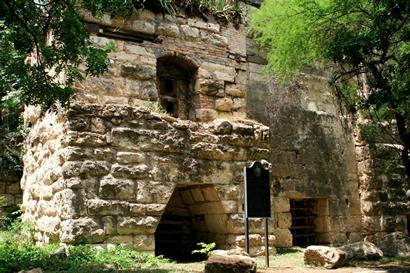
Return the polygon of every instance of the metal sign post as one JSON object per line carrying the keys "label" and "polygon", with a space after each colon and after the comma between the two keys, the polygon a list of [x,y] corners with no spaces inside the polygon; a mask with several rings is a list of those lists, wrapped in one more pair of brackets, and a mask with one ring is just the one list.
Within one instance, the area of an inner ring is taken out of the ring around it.
{"label": "metal sign post", "polygon": [[244,181],[245,183],[244,188],[245,196],[244,200],[245,204],[244,218],[245,232],[245,251],[249,254],[249,231],[248,218],[264,218],[265,238],[265,263],[268,268],[269,266],[269,243],[268,220],[271,216],[270,186],[269,179],[269,171],[265,169],[261,163],[256,161],[248,168],[244,167]]}

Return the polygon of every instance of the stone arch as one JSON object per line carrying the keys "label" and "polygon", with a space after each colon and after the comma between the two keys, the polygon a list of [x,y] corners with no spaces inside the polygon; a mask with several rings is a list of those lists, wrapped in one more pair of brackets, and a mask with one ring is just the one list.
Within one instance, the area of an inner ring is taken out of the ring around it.
{"label": "stone arch", "polygon": [[185,261],[204,257],[196,255],[192,255],[192,250],[197,249],[197,243],[201,242],[210,243],[215,242],[219,248],[226,248],[225,241],[220,238],[226,238],[229,232],[229,228],[227,224],[228,213],[219,195],[216,187],[211,184],[196,184],[194,185],[182,185],[176,186],[172,195],[161,217],[155,233],[155,254],[164,256],[176,260]]}
{"label": "stone arch", "polygon": [[157,59],[157,85],[159,92],[159,96],[160,104],[168,114],[174,117],[185,119],[195,119],[195,106],[193,102],[193,98],[198,67],[198,63],[180,54],[166,54]]}

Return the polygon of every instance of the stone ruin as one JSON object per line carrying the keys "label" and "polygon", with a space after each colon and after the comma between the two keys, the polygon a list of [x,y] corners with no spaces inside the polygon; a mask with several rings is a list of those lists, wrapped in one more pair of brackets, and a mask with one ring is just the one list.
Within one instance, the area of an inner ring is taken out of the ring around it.
{"label": "stone ruin", "polygon": [[[276,247],[305,246],[311,244],[337,244],[367,239],[374,240],[392,231],[409,231],[409,201],[402,198],[403,172],[379,175],[375,170],[377,162],[370,146],[361,137],[354,124],[340,119],[341,113],[323,74],[314,70],[304,74],[294,85],[287,88],[277,86],[263,71],[267,55],[247,35],[247,25],[222,24],[211,18],[207,21],[180,13],[175,17],[144,11],[126,20],[104,16],[98,19],[84,13],[95,44],[102,47],[113,42],[117,49],[109,55],[112,64],[109,71],[99,78],[92,78],[76,85],[77,93],[68,109],[58,109],[41,115],[29,106],[24,116],[34,124],[25,144],[24,173],[21,180],[23,217],[34,224],[36,243],[41,244],[60,242],[68,244],[89,243],[102,245],[119,244],[177,259],[187,258],[198,242],[216,243],[218,248],[229,249],[244,246],[243,207],[243,168],[255,160],[265,160],[271,169],[272,215],[270,222],[270,250],[273,255]],[[250,223],[250,255],[263,255],[264,247],[262,219],[252,219]],[[19,194],[10,183],[1,181],[0,194],[7,190]],[[20,199],[9,194],[10,204]]]}

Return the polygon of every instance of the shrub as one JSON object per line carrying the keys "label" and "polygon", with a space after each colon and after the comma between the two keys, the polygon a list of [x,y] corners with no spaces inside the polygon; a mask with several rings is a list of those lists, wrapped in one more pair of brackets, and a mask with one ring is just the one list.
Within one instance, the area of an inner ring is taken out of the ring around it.
{"label": "shrub", "polygon": [[152,266],[161,263],[170,261],[161,257],[155,257],[122,247],[117,247],[113,250],[99,250],[92,246],[88,245],[70,246],[68,249],[68,255],[65,259],[58,255],[53,255],[53,253],[58,247],[58,245],[52,245],[45,247],[40,247],[32,245],[20,245],[12,243],[0,243],[0,273],[8,273],[17,272],[24,269],[30,269],[39,267],[46,271],[55,273],[62,272],[95,272],[114,271],[128,269],[135,269]]}

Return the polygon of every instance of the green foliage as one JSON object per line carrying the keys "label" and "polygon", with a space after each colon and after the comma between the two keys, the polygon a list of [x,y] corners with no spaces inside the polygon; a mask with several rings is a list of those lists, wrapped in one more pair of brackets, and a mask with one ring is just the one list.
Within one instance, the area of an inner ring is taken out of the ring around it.
{"label": "green foliage", "polygon": [[157,102],[147,101],[146,103],[145,101],[143,106],[147,108],[150,111],[161,115],[164,116],[164,115],[167,116],[169,115],[166,111],[162,106],[162,105]]}
{"label": "green foliage", "polygon": [[22,222],[19,217],[12,222],[2,226],[2,230],[0,232],[0,244],[6,244],[8,245],[13,244],[17,246],[31,245],[34,241],[32,235],[33,233],[32,224],[28,222]]}
{"label": "green foliage", "polygon": [[[410,0],[383,0],[379,1],[367,0],[265,0],[260,10],[252,15],[253,34],[262,45],[269,47],[268,68],[283,82],[288,80],[304,67],[313,66],[318,62],[327,65],[327,69],[333,72],[331,82],[340,98],[346,103],[348,109],[354,112],[361,110],[375,123],[382,126],[394,118],[400,139],[394,143],[403,145],[403,162],[410,178],[410,161],[408,155],[410,147]],[[392,130],[389,135],[395,135]]]}
{"label": "green foliage", "polygon": [[192,253],[193,254],[204,254],[209,255],[212,250],[216,247],[216,243],[213,242],[211,243],[200,242],[196,244],[200,247],[202,247],[201,248],[197,250],[193,250]]}
{"label": "green foliage", "polygon": [[52,245],[45,247],[37,247],[31,244],[20,245],[13,243],[0,243],[0,273],[8,273],[17,272],[24,269],[29,269],[39,267],[46,271],[53,272],[102,272],[106,271],[113,272],[119,270],[135,270],[140,268],[149,267],[170,261],[161,257],[155,257],[132,250],[121,247],[117,247],[112,250],[98,250],[94,247],[89,245],[71,246],[68,249],[68,257],[62,257],[59,255],[52,255],[58,249],[59,245]]}
{"label": "green foliage", "polygon": [[182,8],[192,15],[204,16],[212,15],[219,19],[222,19],[226,21],[240,22],[241,16],[240,0],[149,0],[113,0],[109,1],[105,0],[83,0],[84,7],[92,12],[95,16],[101,16],[106,12],[110,13],[113,16],[127,16],[131,15],[132,11],[143,9],[149,9],[158,12],[175,15],[178,7]]}
{"label": "green foliage", "polygon": [[1,50],[0,55],[0,97],[2,108],[17,108],[24,104],[40,104],[48,107],[56,101],[67,102],[74,91],[70,88],[72,83],[82,80],[83,76],[78,68],[79,64],[85,63],[87,68],[86,75],[98,75],[107,70],[107,50],[93,47],[89,39],[89,34],[79,15],[79,8],[76,1],[72,0],[64,1],[32,1],[14,0],[10,1],[0,0],[0,46]]}
{"label": "green foliage", "polygon": [[189,14],[204,16],[208,15],[212,15],[220,19],[227,21],[232,21],[235,23],[239,23],[242,18],[242,12],[239,0],[184,0],[180,1],[174,1],[177,5],[184,8]]}
{"label": "green foliage", "polygon": [[268,59],[268,68],[278,76],[281,81],[289,80],[292,76],[306,65],[310,65],[315,61],[321,58],[321,52],[320,47],[316,38],[314,25],[311,24],[312,19],[305,11],[305,5],[313,1],[285,0],[268,0],[263,2],[261,8],[255,12],[251,14],[251,22],[252,32],[256,40],[261,44],[269,48]]}
{"label": "green foliage", "polygon": [[0,177],[4,177],[8,175],[16,175],[22,173],[22,167],[21,162],[23,151],[23,142],[28,132],[28,128],[21,121],[20,110],[0,110]]}
{"label": "green foliage", "polygon": [[9,226],[8,229],[0,232],[0,273],[17,272],[24,269],[29,269],[39,267],[46,271],[55,272],[100,272],[110,269],[119,270],[126,269],[130,270],[145,267],[149,267],[168,262],[168,260],[160,256],[156,257],[129,249],[122,247],[117,247],[112,250],[98,250],[94,246],[88,245],[70,246],[68,249],[68,257],[63,257],[52,254],[60,247],[57,245],[52,245],[45,247],[38,247],[33,245],[33,233],[32,226],[28,223],[22,223],[19,218]]}
{"label": "green foliage", "polygon": [[370,124],[365,124],[361,125],[361,131],[360,129],[363,139],[365,140],[369,143],[376,143],[380,134],[380,129],[378,125],[377,124],[369,123]]}

